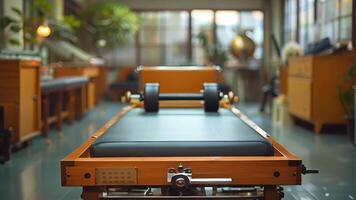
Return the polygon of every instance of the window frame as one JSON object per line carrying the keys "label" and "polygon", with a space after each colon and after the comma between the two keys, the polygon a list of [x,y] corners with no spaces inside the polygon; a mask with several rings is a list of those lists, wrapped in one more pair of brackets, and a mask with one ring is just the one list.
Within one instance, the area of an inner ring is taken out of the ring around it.
{"label": "window frame", "polygon": [[[352,11],[350,14],[342,15],[341,12],[342,8],[341,7],[341,1],[343,0],[336,0],[339,4],[340,5],[337,11],[338,12],[337,17],[330,19],[326,22],[325,21],[321,22],[321,26],[325,26],[325,24],[330,23],[337,23],[337,28],[338,30],[336,38],[336,42],[340,42],[344,40],[341,36],[342,35],[340,31],[341,29],[341,21],[346,18],[351,18],[352,30],[350,41],[353,43],[353,46],[356,46],[356,2],[354,1],[353,0],[352,7]],[[300,28],[300,18],[301,4],[301,0],[284,0],[283,5],[283,16],[287,16],[287,1],[295,2],[297,4],[296,7],[296,26],[297,24],[296,30],[293,32],[296,36],[296,42],[300,43],[300,38],[301,33]],[[313,21],[314,27],[319,20],[320,20],[320,16],[318,12],[319,10],[319,5],[318,0],[314,0],[314,12]],[[284,22],[282,28],[283,26],[283,38],[284,44],[288,42],[289,41],[287,37],[286,39],[286,35],[289,30],[286,29],[285,22]]]}

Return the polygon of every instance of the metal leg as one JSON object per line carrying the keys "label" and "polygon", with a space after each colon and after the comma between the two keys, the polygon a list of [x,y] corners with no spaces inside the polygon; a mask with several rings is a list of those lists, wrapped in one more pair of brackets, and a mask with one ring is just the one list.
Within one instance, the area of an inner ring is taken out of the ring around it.
{"label": "metal leg", "polygon": [[56,103],[55,107],[56,119],[56,129],[61,131],[63,122],[62,118],[63,96],[61,91],[57,93]]}
{"label": "metal leg", "polygon": [[267,101],[269,95],[268,92],[264,91],[263,94],[261,103],[260,108],[260,112],[264,112]]}
{"label": "metal leg", "polygon": [[68,93],[68,121],[70,124],[74,121],[75,117],[75,91],[71,90]]}
{"label": "metal leg", "polygon": [[82,194],[81,196],[83,200],[99,200],[99,192],[96,190],[92,188],[84,187],[83,188]]}
{"label": "metal leg", "polygon": [[42,95],[42,136],[44,137],[48,137],[48,125],[49,109],[49,96],[47,94],[43,94],[45,95]]}
{"label": "metal leg", "polygon": [[81,90],[83,89],[79,88],[75,90],[75,118],[76,120],[80,120],[82,118],[83,114],[82,96],[82,92]]}
{"label": "metal leg", "polygon": [[277,186],[264,186],[264,199],[267,200],[280,200],[281,198],[281,197],[278,190],[277,191]]}
{"label": "metal leg", "polygon": [[2,144],[0,146],[0,161],[2,164],[9,160],[10,160],[10,156],[11,152],[10,153],[11,141],[11,132],[7,130],[0,130],[0,137],[2,140]]}
{"label": "metal leg", "polygon": [[318,134],[320,134],[323,124],[319,122],[315,122],[314,125],[314,132]]}

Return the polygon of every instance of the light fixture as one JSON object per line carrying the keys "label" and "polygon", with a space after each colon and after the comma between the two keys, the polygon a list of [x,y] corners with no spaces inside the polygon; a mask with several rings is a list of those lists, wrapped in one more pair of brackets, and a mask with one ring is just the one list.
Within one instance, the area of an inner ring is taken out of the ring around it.
{"label": "light fixture", "polygon": [[40,37],[44,38],[48,37],[51,33],[51,28],[49,27],[47,22],[45,21],[42,25],[38,26],[37,31],[36,29],[36,34]]}

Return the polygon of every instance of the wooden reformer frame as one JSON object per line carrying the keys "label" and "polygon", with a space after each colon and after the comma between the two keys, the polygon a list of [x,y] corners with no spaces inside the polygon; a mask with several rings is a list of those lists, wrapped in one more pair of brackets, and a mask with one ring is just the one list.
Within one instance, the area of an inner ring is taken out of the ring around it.
{"label": "wooden reformer frame", "polygon": [[[67,156],[61,162],[61,180],[63,186],[82,186],[84,199],[97,199],[100,192],[103,192],[108,185],[102,185],[97,183],[96,178],[96,172],[101,169],[124,168],[134,168],[137,173],[137,177],[136,184],[129,186],[166,186],[170,184],[167,181],[167,169],[178,166],[180,164],[190,167],[194,172],[195,177],[203,178],[228,177],[232,179],[231,186],[264,186],[264,193],[265,199],[279,199],[279,195],[277,190],[277,186],[282,185],[300,185],[301,181],[302,163],[300,158],[292,154],[235,107],[221,101],[221,108],[229,110],[272,144],[274,149],[274,156],[223,156],[201,157],[108,157],[103,158],[90,157],[89,149],[96,139],[106,132],[112,126],[123,117],[131,110],[141,106],[141,103],[134,103],[122,109],[101,128],[79,147]],[[186,107],[197,107],[196,102],[187,102],[179,104]],[[170,103],[165,105],[163,101],[161,107],[172,107]],[[128,186],[127,184],[119,185],[113,185],[113,187]]]}
{"label": "wooden reformer frame", "polygon": [[[61,161],[61,178],[62,186],[79,186],[83,187],[83,199],[99,199],[101,193],[112,187],[163,187],[171,185],[167,180],[167,170],[182,165],[190,168],[193,172],[193,177],[202,178],[231,178],[231,182],[224,184],[220,184],[217,186],[231,186],[235,187],[252,186],[262,186],[264,199],[280,199],[281,195],[278,189],[280,185],[301,185],[301,176],[303,168],[301,159],[287,150],[246,116],[235,107],[230,104],[228,100],[224,99],[220,101],[220,109],[229,109],[237,118],[237,120],[241,120],[273,145],[274,151],[274,156],[223,156],[165,157],[91,157],[89,149],[98,137],[104,134],[130,110],[142,107],[143,103],[138,101],[134,101],[120,111],[79,147],[72,152]],[[135,174],[133,182],[104,184],[100,173],[106,170],[109,174],[112,169],[128,169],[133,170]],[[160,107],[182,107],[187,108],[198,107],[202,107],[202,103],[198,101],[160,101]],[[205,68],[206,74],[211,74],[211,70]],[[195,92],[199,87],[195,87],[192,91]],[[155,79],[162,77],[158,75]],[[165,88],[169,90],[170,85]],[[160,79],[161,83],[165,81]]]}

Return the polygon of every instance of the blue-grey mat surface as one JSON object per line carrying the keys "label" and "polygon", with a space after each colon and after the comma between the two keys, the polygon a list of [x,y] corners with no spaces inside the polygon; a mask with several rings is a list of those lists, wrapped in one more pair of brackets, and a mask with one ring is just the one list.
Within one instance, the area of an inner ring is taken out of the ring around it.
{"label": "blue-grey mat surface", "polygon": [[130,111],[123,117],[104,134],[95,141],[91,148],[91,155],[95,157],[137,156],[264,156],[273,155],[273,149],[271,144],[227,109],[221,109],[215,113],[207,113],[202,109],[181,109],[161,108],[158,113],[148,113],[139,107]]}

